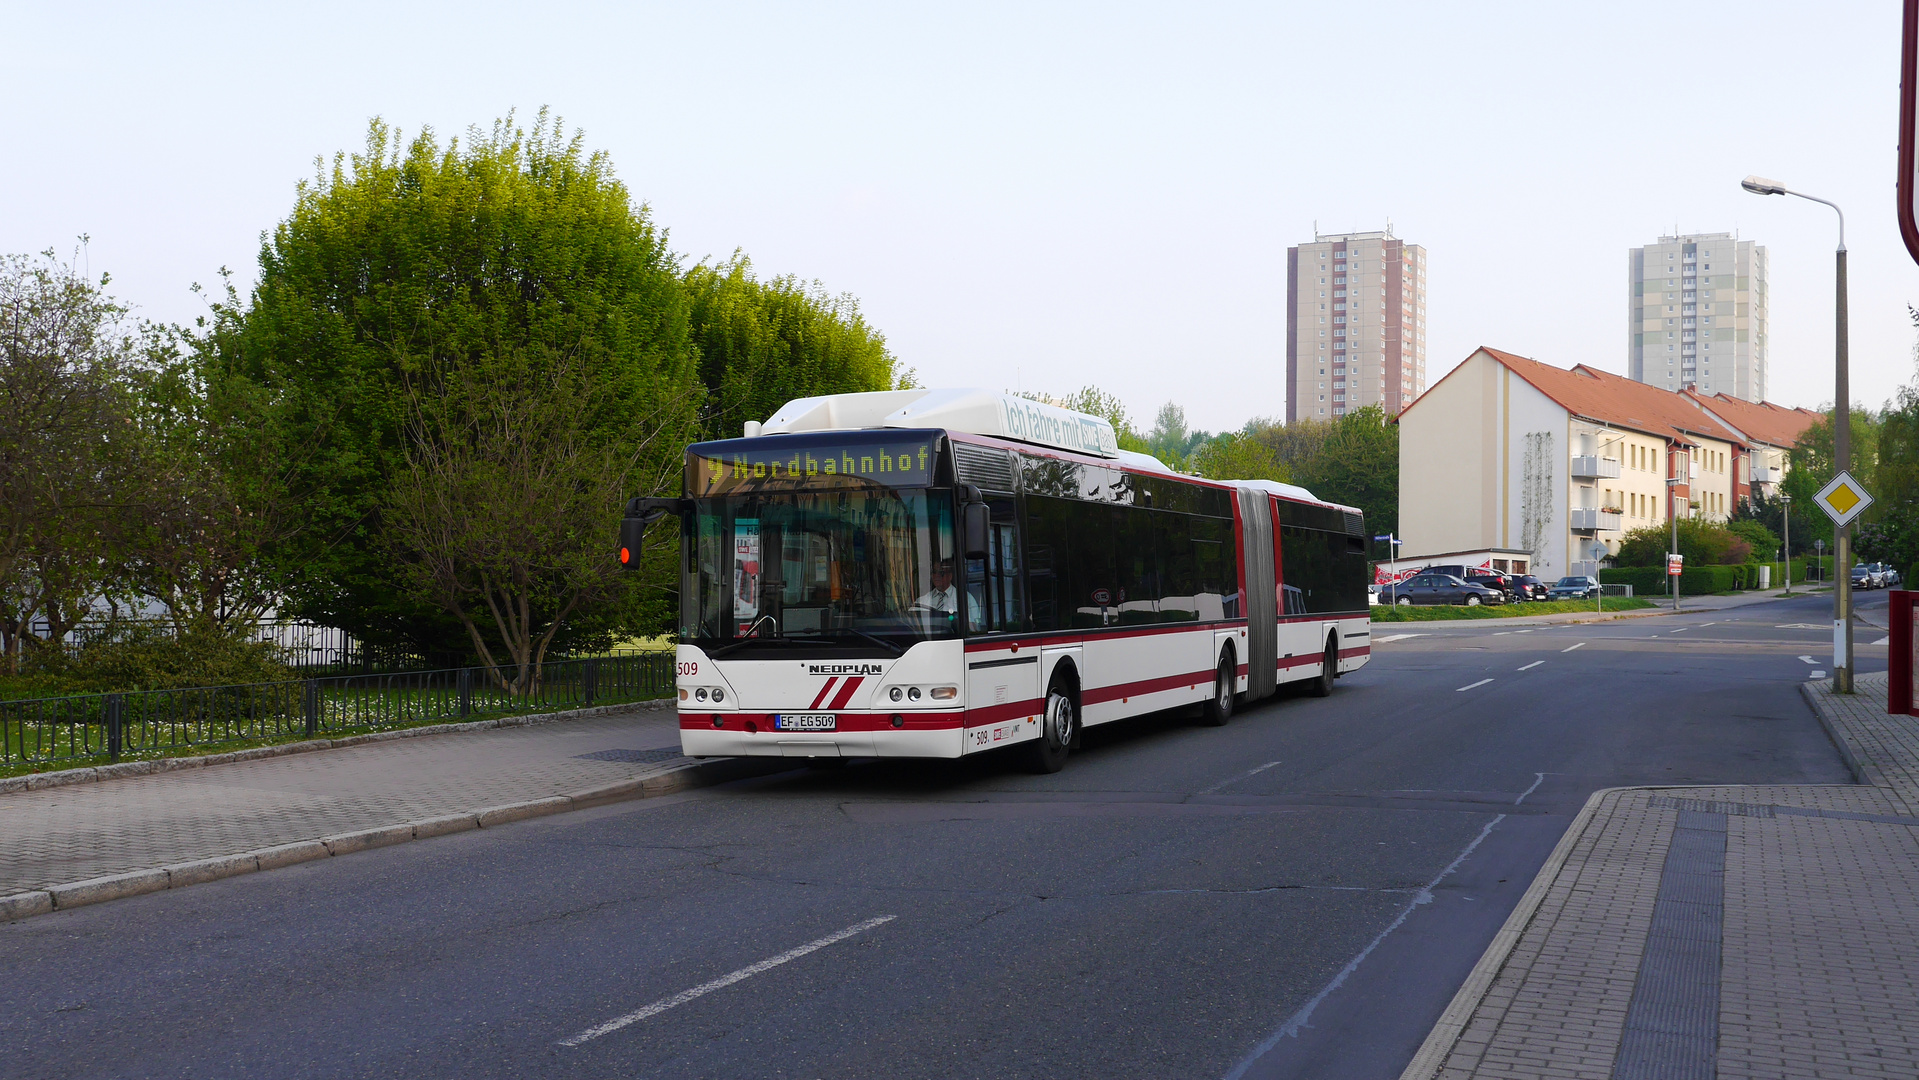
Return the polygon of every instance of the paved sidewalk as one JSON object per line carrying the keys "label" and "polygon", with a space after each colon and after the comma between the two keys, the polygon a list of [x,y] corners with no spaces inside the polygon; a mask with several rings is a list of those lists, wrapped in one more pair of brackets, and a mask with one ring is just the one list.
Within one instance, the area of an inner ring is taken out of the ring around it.
{"label": "paved sidewalk", "polygon": [[0,895],[202,860],[553,797],[688,766],[679,752],[677,714],[662,703],[577,719],[523,726],[395,739],[356,746],[0,795]]}
{"label": "paved sidewalk", "polygon": [[1616,789],[1594,795],[1402,1078],[1580,1078],[1915,1077],[1919,1068],[1919,719],[1885,715],[1886,675],[1860,675],[1856,696],[1832,695],[1829,680],[1808,685],[1808,696],[1867,785]]}

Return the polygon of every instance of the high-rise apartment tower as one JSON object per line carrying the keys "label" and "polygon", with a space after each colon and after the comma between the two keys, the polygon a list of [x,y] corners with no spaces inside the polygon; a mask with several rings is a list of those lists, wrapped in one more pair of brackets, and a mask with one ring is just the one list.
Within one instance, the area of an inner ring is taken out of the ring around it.
{"label": "high-rise apartment tower", "polygon": [[1631,250],[1629,273],[1629,375],[1633,379],[1676,392],[1695,385],[1702,394],[1722,393],[1756,403],[1765,399],[1768,388],[1768,265],[1766,248],[1725,233],[1662,236],[1656,244]]}
{"label": "high-rise apartment tower", "polygon": [[1287,323],[1287,420],[1332,419],[1364,405],[1380,405],[1388,415],[1396,415],[1426,388],[1426,251],[1393,236],[1387,231],[1317,236],[1314,242],[1288,248]]}

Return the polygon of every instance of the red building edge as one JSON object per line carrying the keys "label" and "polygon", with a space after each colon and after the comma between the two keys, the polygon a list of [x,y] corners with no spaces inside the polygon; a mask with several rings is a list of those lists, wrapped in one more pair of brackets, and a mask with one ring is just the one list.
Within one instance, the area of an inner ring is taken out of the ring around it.
{"label": "red building edge", "polygon": [[1915,644],[1919,639],[1915,632],[1915,615],[1919,613],[1919,591],[1892,589],[1889,593],[1889,650],[1888,713],[1896,715],[1919,715],[1914,684],[1915,672],[1919,670],[1919,657],[1915,657]]}

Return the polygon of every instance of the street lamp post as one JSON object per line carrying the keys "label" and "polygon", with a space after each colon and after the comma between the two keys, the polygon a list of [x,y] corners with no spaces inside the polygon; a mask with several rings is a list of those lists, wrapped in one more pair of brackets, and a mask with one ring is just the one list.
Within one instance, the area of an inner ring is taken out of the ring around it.
{"label": "street lamp post", "polygon": [[[1672,537],[1670,555],[1678,555],[1677,539],[1676,486],[1685,480],[1677,475],[1666,478],[1668,490],[1668,513],[1671,520]],[[1677,613],[1679,604],[1679,585],[1680,575],[1673,575],[1668,567],[1668,578],[1673,610]],[[1677,472],[1678,464],[1689,460],[1682,456],[1675,459],[1674,471]]]}
{"label": "street lamp post", "polygon": [[[1843,211],[1833,202],[1788,189],[1778,182],[1750,175],[1741,184],[1746,191],[1762,195],[1791,195],[1830,206],[1839,217],[1839,238],[1836,250],[1834,451],[1835,473],[1850,470],[1850,452],[1847,266]],[[1835,621],[1834,693],[1853,693],[1853,666],[1852,601],[1850,585],[1850,525],[1835,529],[1834,617]]]}
{"label": "street lamp post", "polygon": [[1791,585],[1790,562],[1791,558],[1790,535],[1790,513],[1791,495],[1781,493],[1783,507],[1782,514],[1784,530],[1784,559],[1785,591],[1786,595],[1791,595]]}

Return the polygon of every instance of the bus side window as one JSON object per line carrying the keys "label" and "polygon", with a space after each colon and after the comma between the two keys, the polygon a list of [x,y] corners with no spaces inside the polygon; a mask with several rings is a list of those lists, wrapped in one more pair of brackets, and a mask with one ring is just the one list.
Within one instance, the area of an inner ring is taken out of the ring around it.
{"label": "bus side window", "polygon": [[992,628],[997,631],[1016,632],[1025,629],[1025,615],[1022,594],[1022,559],[1013,501],[1009,499],[994,499],[991,504],[989,588],[992,594]]}

